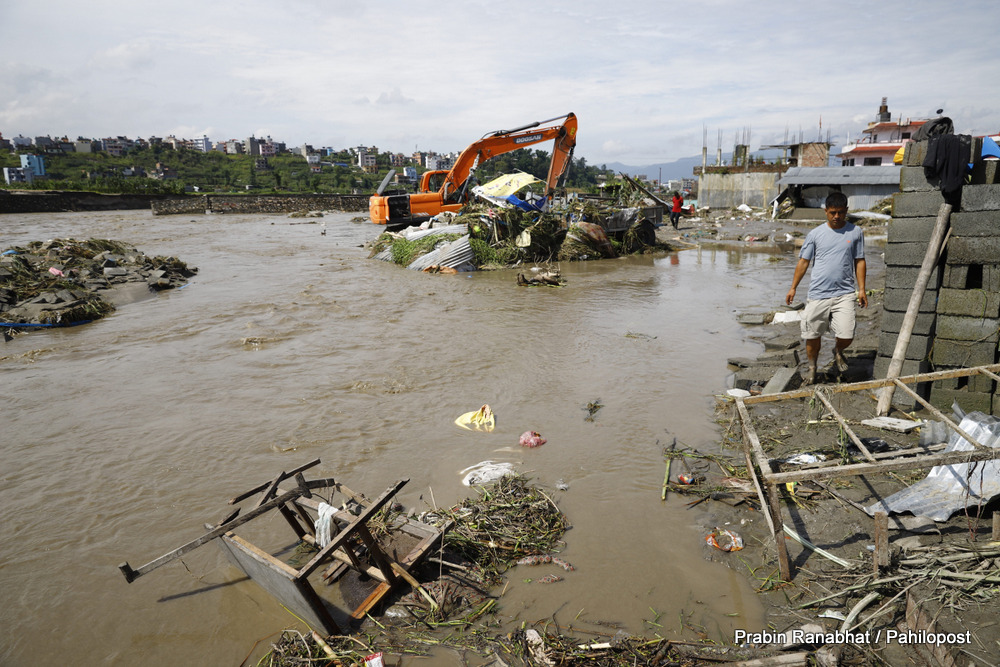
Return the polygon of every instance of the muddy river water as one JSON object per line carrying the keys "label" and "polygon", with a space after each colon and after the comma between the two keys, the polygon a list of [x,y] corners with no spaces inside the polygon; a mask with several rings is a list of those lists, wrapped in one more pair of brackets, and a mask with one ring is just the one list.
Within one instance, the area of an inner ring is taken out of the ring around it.
{"label": "muddy river water", "polygon": [[[298,621],[238,571],[210,544],[128,585],[116,566],[127,559],[135,568],[192,539],[225,514],[227,499],[317,457],[323,461],[309,477],[335,477],[373,498],[399,478],[410,478],[398,500],[416,510],[457,502],[470,493],[458,471],[487,459],[510,462],[551,493],[572,523],[562,556],[577,567],[555,586],[529,585],[515,569],[500,602],[505,619],[614,622],[630,632],[693,638],[680,622],[701,627],[710,638],[731,641],[734,628],[762,629],[764,611],[744,573],[707,559],[704,535],[712,526],[711,502],[689,509],[676,493],[662,503],[663,449],[675,436],[683,445],[714,452],[719,438],[713,395],[728,387],[727,357],[757,355],[761,330],[737,324],[737,312],[775,309],[788,289],[794,256],[698,248],[661,256],[562,264],[562,288],[517,288],[513,271],[430,276],[368,259],[362,245],[379,231],[347,214],[326,215],[322,227],[281,216],[157,216],[129,211],[0,216],[0,247],[57,237],[111,238],[132,244],[148,255],[175,255],[200,271],[186,288],[147,296],[90,325],[24,334],[0,346],[0,629],[0,664],[238,665],[257,643]],[[495,411],[498,426],[492,434],[460,430],[452,421],[485,403]],[[549,440],[537,450],[517,447],[518,435],[531,428]],[[585,405],[598,400],[605,406],[588,423]],[[427,664],[460,664],[443,652]]]}

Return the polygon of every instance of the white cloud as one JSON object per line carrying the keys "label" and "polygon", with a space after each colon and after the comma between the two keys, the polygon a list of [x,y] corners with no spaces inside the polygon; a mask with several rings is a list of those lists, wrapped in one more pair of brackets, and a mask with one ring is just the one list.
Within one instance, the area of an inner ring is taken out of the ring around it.
{"label": "white cloud", "polygon": [[[272,137],[292,145],[377,145],[384,150],[460,150],[485,133],[575,111],[580,123],[576,154],[595,164],[617,161],[639,165],[700,154],[704,127],[713,153],[721,130],[726,151],[737,133],[750,127],[754,144],[779,142],[785,134],[815,136],[822,115],[824,134],[856,136],[874,116],[884,95],[893,115],[924,117],[943,105],[961,133],[1000,131],[1000,92],[992,83],[1000,49],[984,17],[997,16],[993,2],[975,0],[950,6],[946,13],[930,0],[793,4],[780,0],[760,0],[751,12],[738,0],[707,0],[682,6],[635,0],[612,4],[595,0],[556,0],[539,13],[536,3],[440,0],[434,13],[417,3],[391,0],[375,4],[350,1],[291,0],[280,7],[260,0],[203,4],[182,0],[160,5],[101,0],[85,4],[54,0],[7,8],[0,33],[6,52],[19,55],[0,71],[0,133],[13,134],[130,135],[207,134],[214,140],[248,136],[266,127]],[[34,26],[45,25],[44,48],[40,48]]]}

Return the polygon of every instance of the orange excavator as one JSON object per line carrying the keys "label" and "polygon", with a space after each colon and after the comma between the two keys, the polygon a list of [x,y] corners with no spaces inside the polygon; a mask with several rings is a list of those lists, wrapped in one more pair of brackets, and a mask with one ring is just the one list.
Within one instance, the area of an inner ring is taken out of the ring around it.
{"label": "orange excavator", "polygon": [[577,121],[574,113],[536,122],[510,130],[500,130],[486,135],[466,148],[457,159],[450,171],[429,171],[424,173],[417,193],[382,196],[382,192],[391,176],[387,177],[369,202],[370,218],[374,224],[386,224],[388,229],[399,229],[409,225],[416,225],[443,211],[457,211],[470,199],[472,187],[476,186],[475,170],[479,165],[495,156],[545,141],[554,140],[552,155],[546,186],[546,196],[551,197],[568,169],[576,143]]}

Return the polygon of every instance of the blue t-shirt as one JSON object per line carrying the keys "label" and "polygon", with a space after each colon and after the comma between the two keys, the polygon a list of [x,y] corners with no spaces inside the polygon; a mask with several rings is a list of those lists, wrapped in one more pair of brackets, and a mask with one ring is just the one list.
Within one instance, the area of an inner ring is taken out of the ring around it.
{"label": "blue t-shirt", "polygon": [[856,292],[855,271],[855,260],[864,258],[864,236],[862,230],[852,223],[847,222],[841,229],[835,230],[825,223],[809,232],[800,251],[800,258],[812,260],[811,276],[807,298],[812,300],[830,298]]}

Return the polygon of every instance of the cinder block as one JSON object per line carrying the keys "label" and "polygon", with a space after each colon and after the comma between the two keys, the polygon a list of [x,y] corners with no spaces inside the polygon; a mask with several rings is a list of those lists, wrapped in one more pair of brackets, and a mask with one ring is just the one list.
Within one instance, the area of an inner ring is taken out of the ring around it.
{"label": "cinder block", "polygon": [[945,366],[950,367],[964,368],[994,364],[997,354],[997,345],[991,342],[973,343],[950,340],[939,337],[934,342],[930,354],[930,360],[935,367]]}
{"label": "cinder block", "polygon": [[998,162],[994,160],[980,160],[974,164],[971,174],[971,184],[975,185],[988,184],[994,184],[1000,182],[1000,169],[998,169]]}
{"label": "cinder block", "polygon": [[952,405],[957,401],[961,409],[965,412],[979,411],[988,412],[992,409],[993,395],[986,393],[959,390],[937,389],[931,389],[929,402],[947,414],[951,413]]}
{"label": "cinder block", "polygon": [[951,217],[951,238],[973,236],[979,237],[986,236],[1000,236],[1000,211],[964,211],[953,213]]}
{"label": "cinder block", "polygon": [[922,163],[925,157],[929,141],[911,142],[905,144],[903,165],[915,167],[922,169]]}
{"label": "cinder block", "polygon": [[1000,292],[1000,264],[995,264],[991,265],[983,265],[983,289],[993,292]]}
{"label": "cinder block", "polygon": [[[893,267],[886,267],[885,276],[885,288],[902,288],[911,290],[915,284],[920,271],[920,267],[891,266]],[[935,289],[941,284],[942,276],[947,270],[946,266],[938,264],[932,270],[929,276],[927,285],[928,289]],[[964,287],[964,276],[962,286]]]}
{"label": "cinder block", "polygon": [[773,394],[797,388],[801,383],[802,379],[796,368],[792,368],[784,367],[779,369],[763,388],[762,394]]}
{"label": "cinder block", "polygon": [[1000,210],[1000,184],[989,184],[987,185],[972,185],[963,187],[962,192],[962,211],[996,211]]}
{"label": "cinder block", "polygon": [[757,360],[765,364],[773,364],[788,366],[797,367],[800,362],[800,357],[797,349],[782,350],[766,351],[757,356]]}
{"label": "cinder block", "polygon": [[892,218],[933,216],[935,219],[944,200],[942,194],[937,190],[924,192],[903,192],[893,195]]}
{"label": "cinder block", "polygon": [[953,262],[957,264],[994,264],[1000,256],[1000,236],[993,237],[954,237],[949,240],[948,247],[948,262]]}
{"label": "cinder block", "polygon": [[931,237],[936,221],[935,217],[913,217],[894,219],[889,223],[887,231],[887,243],[893,243],[919,242],[927,244]]}
{"label": "cinder block", "polygon": [[945,265],[941,284],[942,288],[967,289],[968,264],[953,263],[950,261]]}
{"label": "cinder block", "polygon": [[[904,354],[904,359],[915,360],[926,360],[933,340],[930,336],[915,335],[911,335]],[[879,338],[878,355],[891,358],[895,354],[895,349],[898,339],[898,333],[882,332]]]}
{"label": "cinder block", "polygon": [[[881,328],[882,332],[890,332],[895,334],[900,332],[903,320],[905,316],[905,312],[883,310],[881,321]],[[936,313],[918,313],[912,330],[912,334],[919,335],[933,335],[937,316]]]}
{"label": "cinder block", "polygon": [[887,267],[903,266],[920,267],[922,264],[927,251],[928,242],[887,243],[885,247],[885,263]]}
{"label": "cinder block", "polygon": [[[930,363],[925,360],[920,361],[914,360],[904,360],[900,371],[899,376],[907,376],[930,372]],[[886,377],[891,357],[885,357],[880,355],[876,358],[874,366],[873,375],[874,379],[881,379]],[[929,385],[929,383],[923,383]]]}
{"label": "cinder block", "polygon": [[900,176],[900,188],[902,192],[921,191],[926,191],[935,189],[926,179],[922,166],[907,166],[903,165],[901,169]]}
{"label": "cinder block", "polygon": [[[908,289],[896,289],[887,287],[884,292],[883,303],[883,307],[888,310],[897,311],[907,311],[914,291],[912,288]],[[922,295],[919,304],[918,312],[939,312],[937,308],[938,292],[934,289],[925,289]]]}
{"label": "cinder block", "polygon": [[933,388],[941,388],[951,390],[960,390],[987,393],[994,393],[995,389],[995,383],[990,377],[977,374],[954,378],[944,378],[933,382]]}
{"label": "cinder block", "polygon": [[1000,338],[1000,319],[994,318],[981,318],[950,315],[938,315],[936,326],[936,335],[938,339],[945,339],[957,341],[968,341],[987,342],[996,344]]}
{"label": "cinder block", "polygon": [[937,312],[941,314],[958,315],[985,318],[995,318],[1000,317],[1000,293],[987,291],[982,289],[952,289],[942,288],[938,294]]}
{"label": "cinder block", "polygon": [[738,371],[734,377],[734,388],[740,389],[749,390],[752,385],[757,384],[763,386],[774,376],[776,366],[755,366]]}

